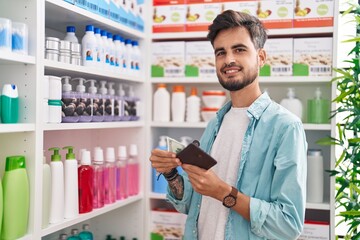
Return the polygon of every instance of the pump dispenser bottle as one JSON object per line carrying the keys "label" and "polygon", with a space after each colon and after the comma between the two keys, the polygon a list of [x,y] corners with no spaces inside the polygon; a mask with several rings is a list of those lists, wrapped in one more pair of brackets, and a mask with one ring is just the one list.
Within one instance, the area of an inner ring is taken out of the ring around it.
{"label": "pump dispenser bottle", "polygon": [[119,146],[118,149],[118,159],[116,163],[117,172],[116,175],[116,199],[119,200],[126,199],[128,195],[127,186],[127,159],[128,161],[126,146]]}
{"label": "pump dispenser bottle", "polygon": [[61,156],[59,153],[59,148],[53,147],[55,148],[49,148],[49,151],[53,151],[53,154],[51,156],[51,161],[50,165],[52,178],[51,181],[51,196],[50,217],[50,223],[52,224],[57,223],[63,221],[64,217],[64,169],[63,164],[61,160]]}
{"label": "pump dispenser bottle", "polygon": [[113,120],[112,109],[113,109],[111,103],[111,97],[108,93],[108,89],[106,87],[107,82],[105,81],[100,81],[100,85],[99,92],[101,94],[104,107],[103,113],[104,115],[104,121],[106,122],[110,122]]}
{"label": "pump dispenser bottle", "polygon": [[72,91],[72,87],[70,83],[70,81],[71,77],[67,76],[66,76],[61,77],[61,78],[63,82],[62,89],[62,100],[61,98],[62,104],[62,122],[67,123],[74,123],[79,121],[79,116],[77,111],[79,106],[80,96],[76,92]]}
{"label": "pump dispenser bottle", "polygon": [[117,96],[115,97],[114,108],[114,120],[117,121],[123,121],[124,115],[124,100],[125,92],[124,92],[122,84],[119,84],[118,87]]}
{"label": "pump dispenser bottle", "polygon": [[104,184],[104,161],[103,150],[99,147],[95,147],[94,152],[93,169],[94,167],[93,190],[93,195],[94,193],[93,202],[93,208],[100,208],[104,206],[105,191]]}
{"label": "pump dispenser bottle", "polygon": [[78,104],[75,109],[75,111],[79,118],[79,122],[91,122],[92,118],[92,107],[90,95],[89,93],[86,93],[86,89],[84,83],[87,81],[83,78],[73,78],[72,81],[77,80],[79,81],[79,83],[76,87],[75,97],[76,95],[78,99],[79,99]]}
{"label": "pump dispenser bottle", "polygon": [[110,204],[115,202],[116,200],[116,173],[115,156],[115,152],[114,148],[110,147],[109,147],[107,148],[106,149],[106,161],[104,171],[104,178],[105,198],[105,204]]}
{"label": "pump dispenser bottle", "polygon": [[139,192],[139,170],[138,153],[137,146],[136,144],[132,144],[131,143],[130,148],[128,163],[127,182],[128,195],[131,196],[137,195]]}
{"label": "pump dispenser bottle", "polygon": [[302,120],[302,105],[301,101],[297,98],[296,97],[295,92],[293,88],[288,88],[287,98],[285,98],[282,100],[281,100],[280,104],[298,117]]}
{"label": "pump dispenser bottle", "polygon": [[86,81],[89,82],[90,82],[90,86],[88,89],[89,94],[92,101],[92,121],[95,122],[103,122],[104,120],[104,105],[103,101],[102,96],[101,94],[97,93],[97,87],[95,86],[96,80],[92,79]]}
{"label": "pump dispenser bottle", "polygon": [[139,120],[140,116],[140,108],[141,104],[140,103],[140,98],[136,97],[132,85],[129,86],[128,95],[125,99],[124,115],[127,116],[129,116],[129,120],[131,121],[135,121]]}
{"label": "pump dispenser bottle", "polygon": [[77,169],[78,167],[78,163],[73,152],[73,147],[71,146],[65,146],[67,147],[62,148],[67,150],[66,158],[64,164],[64,181],[65,179],[64,184],[65,184],[64,189],[65,193],[64,204],[64,217],[65,219],[69,219],[77,217],[79,212],[78,203],[78,173]]}
{"label": "pump dispenser bottle", "polygon": [[51,165],[47,164],[45,156],[43,158],[43,172],[42,199],[42,229],[46,228],[49,224],[49,218],[51,199],[51,171],[50,166]]}
{"label": "pump dispenser bottle", "polygon": [[[152,184],[153,192],[158,193],[166,193],[168,184],[167,183],[167,182],[163,175],[161,175],[157,172],[156,172],[155,168],[152,168]],[[168,136],[160,136],[160,139],[157,147],[158,149],[166,151],[167,150],[166,137]]]}
{"label": "pump dispenser bottle", "polygon": [[93,190],[94,190],[93,184],[94,178],[94,170],[92,166],[91,167],[91,162],[90,151],[84,150],[81,155],[81,164],[78,169],[78,182],[79,188],[78,192],[79,196],[79,212],[80,214],[90,212],[93,210],[93,198],[94,194]]}
{"label": "pump dispenser bottle", "polygon": [[108,94],[110,97],[110,102],[106,103],[105,104],[105,113],[106,111],[109,115],[108,116],[108,120],[114,121],[115,119],[115,91],[113,87],[115,83],[113,82],[108,82]]}
{"label": "pump dispenser bottle", "polygon": [[308,100],[307,105],[308,112],[307,115],[308,119],[308,123],[322,124],[323,123],[329,123],[330,117],[330,101],[322,98],[322,94],[320,88],[317,88],[315,92],[315,98],[313,99]]}

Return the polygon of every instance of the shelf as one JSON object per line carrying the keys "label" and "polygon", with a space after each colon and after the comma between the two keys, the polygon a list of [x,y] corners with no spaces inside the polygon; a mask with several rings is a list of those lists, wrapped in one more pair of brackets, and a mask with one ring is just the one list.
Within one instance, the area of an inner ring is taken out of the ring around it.
{"label": "shelf", "polygon": [[114,210],[121,207],[128,205],[141,200],[144,197],[141,195],[137,195],[139,196],[130,197],[124,200],[118,201],[116,203],[112,204],[106,205],[102,208],[93,210],[93,211],[88,213],[82,214],[79,215],[79,217],[72,219],[67,219],[60,223],[52,224],[48,225],[50,226],[43,230],[42,231],[42,237],[58,231],[62,229],[66,228],[78,223],[82,222],[100,215]]}
{"label": "shelf", "polygon": [[7,133],[24,132],[30,132],[35,131],[35,124],[19,123],[15,124],[0,124],[0,133]]}
{"label": "shelf", "polygon": [[89,24],[93,24],[100,28],[109,30],[114,31],[119,31],[125,36],[126,36],[138,39],[144,39],[146,35],[144,33],[128,27],[116,22],[76,6],[61,0],[46,0],[45,9],[45,20],[46,26],[51,26],[51,28],[64,32],[67,25],[76,23],[78,29],[85,29],[85,26]]}
{"label": "shelf", "polygon": [[195,123],[183,122],[152,122],[151,125],[152,127],[167,128],[204,128],[207,126],[207,122],[199,122]]}
{"label": "shelf", "polygon": [[317,130],[322,131],[322,130],[326,131],[330,131],[331,129],[331,124],[314,124],[304,123],[303,126],[304,124],[304,129],[307,130]]}
{"label": "shelf", "polygon": [[45,59],[44,62],[45,70],[45,74],[49,75],[64,76],[78,77],[89,78],[94,78],[98,77],[102,80],[110,80],[119,79],[128,81],[133,82],[143,82],[144,77],[138,76],[136,77],[123,74],[119,74],[111,71],[99,70],[95,67],[80,66],[59,62]]}
{"label": "shelf", "polygon": [[[290,36],[317,35],[333,34],[335,28],[331,27],[316,27],[314,28],[302,28],[270,29],[268,31],[268,35],[271,36]],[[154,40],[181,39],[185,40],[186,39],[192,40],[197,39],[206,39],[207,33],[209,32],[178,32],[176,33],[153,33],[152,35],[152,39]]]}
{"label": "shelf", "polygon": [[331,208],[329,203],[307,203],[306,205],[306,209],[322,210],[330,210]]}
{"label": "shelf", "polygon": [[165,200],[166,198],[166,194],[164,193],[157,193],[151,192],[149,197],[152,199],[156,199]]}
{"label": "shelf", "polygon": [[32,56],[19,54],[11,52],[7,53],[2,53],[1,51],[0,58],[0,64],[12,64],[16,63],[21,64],[35,64],[35,57]]}
{"label": "shelf", "polygon": [[46,131],[69,130],[73,130],[92,129],[90,130],[97,129],[101,129],[122,128],[129,128],[142,127],[145,125],[143,121],[126,121],[122,122],[100,122],[80,123],[69,123],[49,124],[44,124],[43,126],[43,130]]}

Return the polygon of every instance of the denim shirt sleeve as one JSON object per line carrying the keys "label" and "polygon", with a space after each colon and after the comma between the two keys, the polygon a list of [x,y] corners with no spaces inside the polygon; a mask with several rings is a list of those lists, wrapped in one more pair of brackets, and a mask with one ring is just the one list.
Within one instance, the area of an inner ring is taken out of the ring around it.
{"label": "denim shirt sleeve", "polygon": [[296,239],[300,234],[303,228],[306,202],[306,177],[307,145],[304,131],[301,122],[296,122],[287,126],[278,144],[278,150],[274,162],[275,171],[271,188],[271,202],[266,201],[254,198],[250,198],[250,208],[251,230],[255,235],[269,239]]}
{"label": "denim shirt sleeve", "polygon": [[184,185],[184,194],[182,199],[180,200],[176,199],[169,187],[168,185],[168,189],[166,197],[169,202],[172,203],[172,204],[177,211],[186,214],[188,214],[190,206],[191,199],[193,191],[193,189],[189,181],[187,174],[185,172],[182,174]]}

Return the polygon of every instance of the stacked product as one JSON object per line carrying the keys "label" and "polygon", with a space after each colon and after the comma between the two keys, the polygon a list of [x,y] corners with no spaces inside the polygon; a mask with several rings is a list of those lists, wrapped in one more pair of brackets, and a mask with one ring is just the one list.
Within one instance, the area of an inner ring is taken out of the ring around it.
{"label": "stacked product", "polygon": [[216,90],[210,90],[206,91],[203,91],[202,96],[202,100],[204,104],[205,107],[202,108],[201,115],[204,121],[207,122],[211,120],[211,119],[215,117],[217,111],[221,108],[224,103],[226,99],[226,95],[224,91]]}

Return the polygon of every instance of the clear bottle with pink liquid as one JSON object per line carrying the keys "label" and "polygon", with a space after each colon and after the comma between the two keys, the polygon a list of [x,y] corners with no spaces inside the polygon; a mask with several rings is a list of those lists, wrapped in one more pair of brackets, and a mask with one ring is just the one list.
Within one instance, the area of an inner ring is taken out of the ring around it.
{"label": "clear bottle with pink liquid", "polygon": [[104,169],[104,178],[105,198],[105,204],[110,204],[116,202],[116,173],[115,156],[115,152],[114,148],[110,147],[106,148],[106,161]]}
{"label": "clear bottle with pink liquid", "polygon": [[118,149],[118,158],[116,162],[116,167],[117,171],[116,176],[116,196],[117,200],[127,199],[128,195],[127,184],[127,161],[128,159],[126,146],[119,146]]}
{"label": "clear bottle with pink liquid", "polygon": [[96,147],[94,150],[93,168],[94,170],[93,187],[93,195],[94,193],[93,202],[93,208],[100,208],[104,206],[105,193],[104,182],[104,162],[103,151],[100,147]]}
{"label": "clear bottle with pink liquid", "polygon": [[139,192],[139,167],[138,154],[137,145],[135,144],[131,144],[130,147],[129,157],[127,167],[127,182],[128,196],[133,196],[138,194]]}

